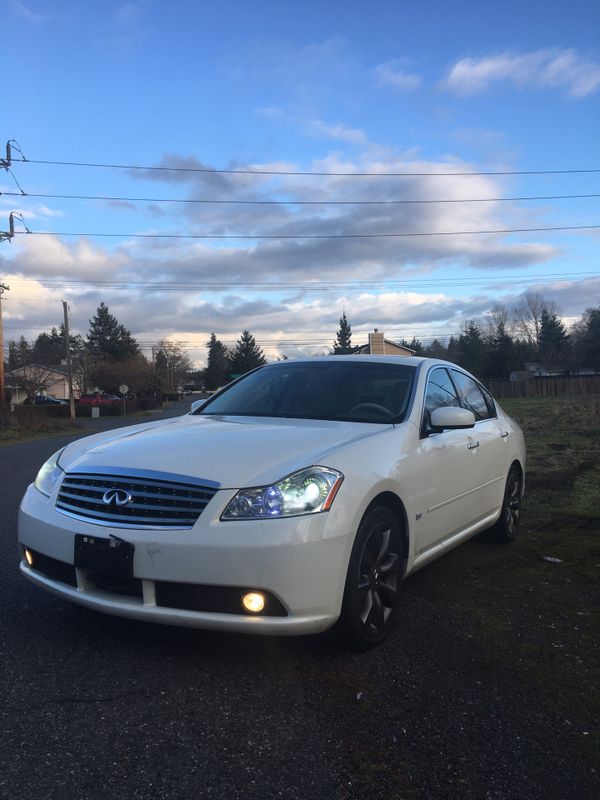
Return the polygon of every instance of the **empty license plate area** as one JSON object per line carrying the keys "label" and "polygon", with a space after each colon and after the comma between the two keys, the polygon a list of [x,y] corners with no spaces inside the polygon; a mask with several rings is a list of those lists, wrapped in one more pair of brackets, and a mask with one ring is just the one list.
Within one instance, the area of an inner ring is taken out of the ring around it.
{"label": "empty license plate area", "polygon": [[111,538],[93,537],[76,533],[74,549],[74,566],[85,571],[117,578],[133,578],[133,563],[134,545],[125,541],[112,537]]}

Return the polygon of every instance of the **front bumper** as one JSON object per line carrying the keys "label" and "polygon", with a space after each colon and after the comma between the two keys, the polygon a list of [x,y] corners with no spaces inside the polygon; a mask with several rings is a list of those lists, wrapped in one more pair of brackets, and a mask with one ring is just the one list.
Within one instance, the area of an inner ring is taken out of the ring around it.
{"label": "front bumper", "polygon": [[[251,633],[290,635],[321,632],[331,626],[339,616],[351,545],[351,536],[335,534],[329,513],[274,520],[220,522],[219,517],[235,492],[227,490],[217,491],[191,530],[158,530],[114,529],[72,518],[54,510],[54,497],[47,498],[30,485],[23,499],[19,513],[19,540],[23,558],[20,568],[23,575],[37,585],[63,598],[102,612],[135,619],[183,626]],[[74,541],[76,533],[107,538],[113,533],[134,545],[133,576],[140,591],[132,595],[97,583],[84,570],[74,569]],[[180,608],[157,603],[160,588],[166,584],[173,585],[237,588],[241,591],[260,590],[273,595],[283,612],[280,616],[248,615],[241,607],[238,614]],[[67,566],[73,579],[66,581],[55,576],[29,566],[23,557],[25,547]]]}

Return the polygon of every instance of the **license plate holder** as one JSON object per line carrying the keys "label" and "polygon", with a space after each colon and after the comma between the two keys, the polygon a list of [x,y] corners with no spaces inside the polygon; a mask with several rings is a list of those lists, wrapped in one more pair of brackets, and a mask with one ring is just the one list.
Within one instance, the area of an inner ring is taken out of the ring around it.
{"label": "license plate holder", "polygon": [[87,572],[117,578],[133,578],[133,565],[134,545],[116,537],[108,538],[76,534],[74,546],[74,566]]}

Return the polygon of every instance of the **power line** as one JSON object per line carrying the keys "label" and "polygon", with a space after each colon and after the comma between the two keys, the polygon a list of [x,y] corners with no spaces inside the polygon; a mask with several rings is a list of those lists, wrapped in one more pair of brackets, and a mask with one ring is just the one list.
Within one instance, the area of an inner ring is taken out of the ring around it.
{"label": "power line", "polygon": [[414,205],[474,203],[496,202],[583,199],[599,198],[600,194],[537,195],[531,196],[497,197],[486,198],[412,199],[358,200],[298,200],[194,199],[136,197],[94,195],[62,194],[51,194],[20,192],[0,192],[0,196],[23,197],[45,199],[85,200],[100,201],[136,202],[219,205],[271,205],[276,206],[299,205],[333,206],[340,205]]}
{"label": "power line", "polygon": [[600,168],[582,169],[540,170],[524,170],[433,172],[348,172],[322,171],[276,170],[241,169],[219,169],[204,167],[185,167],[149,166],[102,163],[13,158],[12,162],[58,166],[68,166],[111,169],[176,172],[214,174],[290,176],[345,177],[376,177],[453,177],[486,176],[582,174],[600,173]]}
{"label": "power line", "polygon": [[484,235],[538,232],[582,230],[589,230],[600,229],[600,225],[575,225],[571,226],[560,226],[454,231],[387,233],[298,234],[169,234],[105,233],[101,232],[15,231],[15,235],[40,235],[81,237],[110,238],[171,239],[202,240],[317,240],[401,238],[439,236]]}
{"label": "power line", "polygon": [[[575,271],[551,273],[541,273],[519,277],[511,275],[467,276],[452,278],[416,278],[346,281],[287,281],[274,283],[270,281],[235,281],[235,288],[241,290],[273,291],[310,290],[322,291],[355,289],[360,291],[368,289],[389,289],[395,287],[405,288],[458,287],[473,285],[499,284],[508,282],[512,284],[553,282],[567,278],[598,277],[598,271]],[[136,289],[185,291],[192,290],[219,291],[232,289],[231,281],[214,282],[206,281],[161,281],[123,280],[87,280],[52,278],[12,278],[12,284],[33,283],[49,288],[75,288],[94,287],[129,290]]]}

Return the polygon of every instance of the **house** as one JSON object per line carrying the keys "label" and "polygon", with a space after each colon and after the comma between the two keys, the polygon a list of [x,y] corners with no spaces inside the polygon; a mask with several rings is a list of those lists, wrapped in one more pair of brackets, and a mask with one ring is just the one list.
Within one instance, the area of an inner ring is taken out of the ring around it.
{"label": "house", "polygon": [[409,348],[386,339],[383,332],[379,332],[376,327],[373,332],[368,333],[368,343],[358,347],[353,351],[357,354],[388,355],[403,356],[408,357],[414,355],[414,351]]}
{"label": "house", "polygon": [[13,404],[22,404],[29,394],[42,392],[58,399],[69,399],[67,371],[59,367],[53,367],[37,364],[30,364],[5,373],[5,387],[11,391]]}

